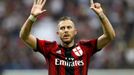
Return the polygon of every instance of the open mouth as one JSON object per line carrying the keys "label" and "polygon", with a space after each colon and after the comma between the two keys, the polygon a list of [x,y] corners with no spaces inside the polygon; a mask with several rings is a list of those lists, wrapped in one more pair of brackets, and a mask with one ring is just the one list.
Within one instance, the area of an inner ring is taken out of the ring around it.
{"label": "open mouth", "polygon": [[70,35],[67,34],[66,36],[66,33],[63,37],[64,39],[68,39]]}

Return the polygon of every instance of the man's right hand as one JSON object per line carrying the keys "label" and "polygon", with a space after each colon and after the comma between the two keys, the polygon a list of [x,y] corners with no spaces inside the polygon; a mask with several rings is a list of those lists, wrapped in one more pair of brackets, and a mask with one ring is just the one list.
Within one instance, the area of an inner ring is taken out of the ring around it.
{"label": "man's right hand", "polygon": [[33,6],[31,10],[31,14],[36,17],[37,16],[45,12],[47,10],[43,9],[43,8],[46,2],[46,0],[34,0]]}

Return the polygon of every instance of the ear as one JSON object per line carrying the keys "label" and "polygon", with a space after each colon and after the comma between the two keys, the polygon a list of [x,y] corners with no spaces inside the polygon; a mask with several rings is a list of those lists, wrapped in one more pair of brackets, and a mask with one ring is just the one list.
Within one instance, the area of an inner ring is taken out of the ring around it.
{"label": "ear", "polygon": [[78,32],[76,28],[75,30],[75,34],[76,36]]}
{"label": "ear", "polygon": [[58,30],[57,32],[56,32],[58,36],[59,34]]}

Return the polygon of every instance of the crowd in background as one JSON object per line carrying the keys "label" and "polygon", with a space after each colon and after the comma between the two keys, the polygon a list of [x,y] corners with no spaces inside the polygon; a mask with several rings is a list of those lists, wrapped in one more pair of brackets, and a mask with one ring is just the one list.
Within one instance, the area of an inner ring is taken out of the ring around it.
{"label": "crowd in background", "polygon": [[[33,2],[33,0],[0,0],[0,71],[7,69],[42,69],[47,68],[44,58],[41,54],[35,52],[30,48],[26,45],[24,43],[19,37],[19,33],[20,29],[30,14],[30,12]],[[132,0],[94,0],[94,2],[100,2],[103,8],[105,13],[114,27],[116,34],[116,38],[108,45],[99,52],[94,55],[91,60],[89,68],[92,69],[125,69],[123,68],[130,69],[134,69],[134,1]],[[76,37],[76,41],[80,40],[81,39],[91,39],[99,37],[102,33],[101,23],[100,22],[98,18],[95,14],[90,8],[90,5],[89,0],[47,0],[47,2],[44,8],[48,11],[47,12],[39,16],[37,21],[34,24],[31,33],[41,39],[51,40],[51,41],[55,40],[59,42],[58,36],[56,34],[56,29],[57,21],[60,17],[64,16],[68,16],[72,17],[75,21],[76,26],[78,30],[78,34]]]}

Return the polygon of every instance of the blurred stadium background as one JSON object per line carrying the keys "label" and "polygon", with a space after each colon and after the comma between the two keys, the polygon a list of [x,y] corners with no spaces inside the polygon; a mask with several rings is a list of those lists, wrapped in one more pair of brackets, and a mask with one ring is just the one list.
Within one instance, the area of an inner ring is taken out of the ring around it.
{"label": "blurred stadium background", "polygon": [[[32,6],[33,0],[0,0],[0,75],[20,75],[22,72],[22,75],[44,75],[44,73],[47,75],[47,67],[44,59],[43,56],[38,53],[36,53],[31,49],[24,44],[22,40],[19,39],[19,32],[21,27],[29,15]],[[91,62],[89,68],[89,72],[93,75],[111,75],[109,74],[116,75],[134,75],[134,0],[93,0],[96,2],[100,2],[102,5],[106,14],[111,22],[116,32],[116,36],[115,40],[110,43],[109,45],[92,57]],[[47,5],[44,7],[47,9],[47,13],[39,16],[39,20],[33,25],[32,32],[34,35],[41,39],[51,40],[55,40],[58,42],[60,41],[56,35],[56,28],[57,20],[62,16],[67,15],[65,16],[70,16],[74,19],[75,19],[77,27],[79,32],[76,38],[76,41],[80,39],[88,39],[97,38],[102,33],[101,24],[98,19],[94,13],[91,9],[89,9],[90,3],[89,5],[89,0],[47,0]]]}

